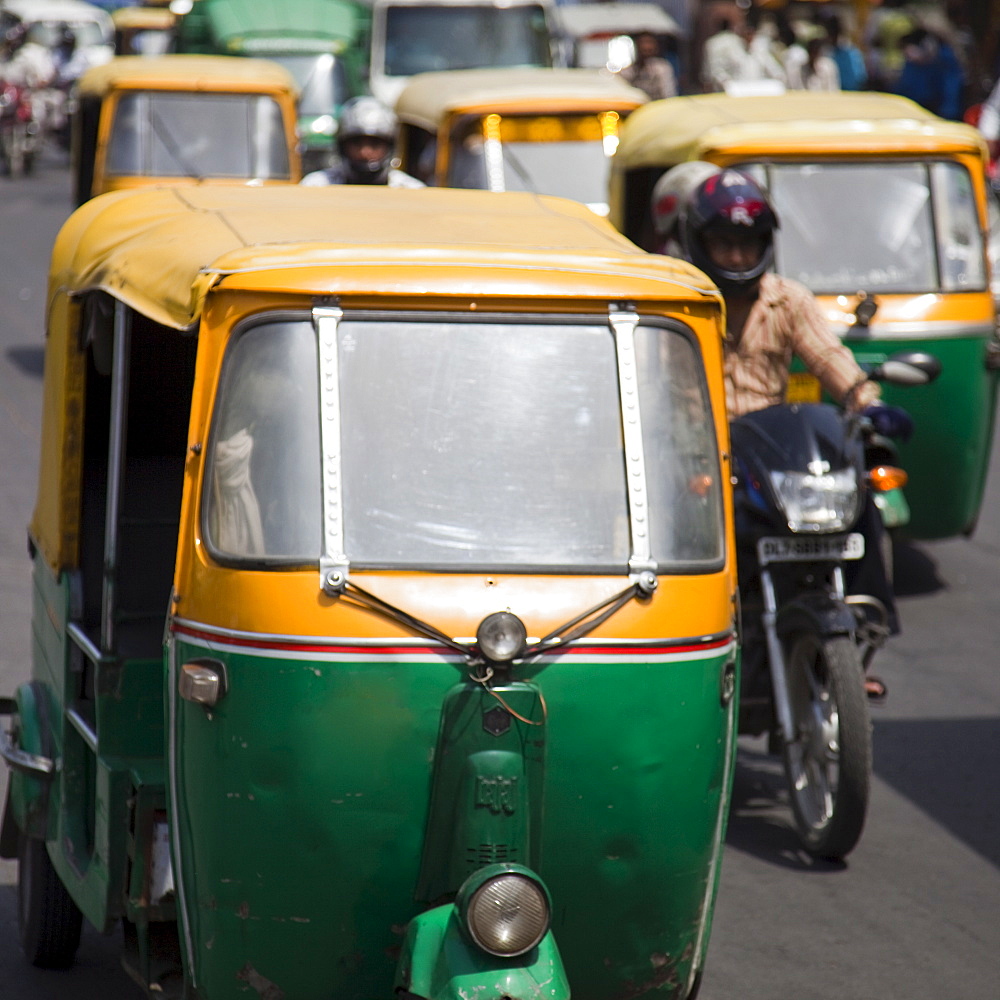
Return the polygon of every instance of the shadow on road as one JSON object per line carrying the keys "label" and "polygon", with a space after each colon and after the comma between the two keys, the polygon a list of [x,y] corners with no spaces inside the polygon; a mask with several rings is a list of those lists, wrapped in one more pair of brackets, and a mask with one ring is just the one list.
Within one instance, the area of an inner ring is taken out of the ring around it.
{"label": "shadow on road", "polygon": [[878,777],[902,794],[938,824],[994,865],[1000,868],[1000,839],[996,836],[1000,814],[1000,773],[996,767],[1000,756],[1000,718],[988,718],[891,720],[875,719],[875,771]]}
{"label": "shadow on road", "polygon": [[939,574],[937,564],[919,546],[898,539],[894,544],[893,559],[893,583],[897,597],[917,596],[935,593],[943,589],[946,585]]}
{"label": "shadow on road", "polygon": [[13,347],[8,349],[7,356],[13,364],[26,375],[39,379],[43,378],[44,364],[44,347]]}
{"label": "shadow on road", "polygon": [[741,740],[737,758],[726,842],[728,846],[773,865],[803,872],[828,873],[846,870],[845,864],[813,858],[801,848],[794,829],[781,758],[766,753],[766,741]]}

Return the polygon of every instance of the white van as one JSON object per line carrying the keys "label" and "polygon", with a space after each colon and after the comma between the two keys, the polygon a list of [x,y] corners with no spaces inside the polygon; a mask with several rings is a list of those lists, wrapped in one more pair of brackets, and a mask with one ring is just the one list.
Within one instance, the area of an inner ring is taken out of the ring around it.
{"label": "white van", "polygon": [[369,85],[372,93],[391,108],[410,77],[421,72],[492,67],[550,67],[557,62],[556,20],[554,0],[372,0],[372,42]]}

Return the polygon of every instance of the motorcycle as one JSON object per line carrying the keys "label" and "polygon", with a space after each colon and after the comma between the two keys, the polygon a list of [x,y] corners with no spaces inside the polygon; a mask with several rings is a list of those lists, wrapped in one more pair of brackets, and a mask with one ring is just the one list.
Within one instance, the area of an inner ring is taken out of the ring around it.
{"label": "motorcycle", "polygon": [[[782,753],[797,833],[804,848],[813,856],[841,860],[858,844],[866,818],[872,762],[871,725],[866,688],[867,668],[891,631],[887,603],[873,594],[857,593],[845,581],[862,563],[868,546],[881,547],[880,514],[869,496],[900,489],[906,475],[893,465],[893,436],[900,436],[909,418],[899,408],[878,408],[871,414],[854,414],[825,403],[776,405],[738,418],[730,426],[737,478],[735,497],[742,628],[741,734],[770,734],[770,748]],[[920,385],[935,379],[941,367],[936,357],[920,352],[902,352],[869,371],[869,379],[901,385]],[[870,559],[885,558],[885,551],[868,554]]]}
{"label": "motorcycle", "polygon": [[0,81],[0,164],[9,177],[14,178],[32,173],[39,134],[39,127],[33,111],[30,92],[27,88],[9,81]]}

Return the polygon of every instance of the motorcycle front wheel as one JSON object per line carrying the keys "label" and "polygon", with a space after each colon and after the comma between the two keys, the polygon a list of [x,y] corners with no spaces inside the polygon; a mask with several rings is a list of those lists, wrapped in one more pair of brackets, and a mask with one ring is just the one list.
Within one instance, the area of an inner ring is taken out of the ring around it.
{"label": "motorcycle front wheel", "polygon": [[808,632],[792,636],[786,646],[786,665],[795,739],[783,747],[785,770],[798,834],[806,851],[817,857],[841,861],[856,845],[863,830],[868,805],[872,759],[871,725],[864,685],[864,673],[858,649],[850,637],[822,637]]}

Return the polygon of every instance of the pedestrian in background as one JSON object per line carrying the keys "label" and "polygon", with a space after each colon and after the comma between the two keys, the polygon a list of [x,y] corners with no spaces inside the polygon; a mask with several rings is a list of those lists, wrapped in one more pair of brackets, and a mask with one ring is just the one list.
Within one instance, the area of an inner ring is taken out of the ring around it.
{"label": "pedestrian in background", "polygon": [[841,91],[858,91],[866,89],[868,77],[863,55],[857,45],[843,33],[843,28],[840,18],[835,14],[828,14],[822,21],[827,33],[830,47],[829,54],[837,67]]}
{"label": "pedestrian in background", "polygon": [[651,100],[656,100],[676,96],[678,92],[677,81],[673,66],[661,55],[659,41],[653,33],[643,32],[636,35],[634,39],[636,58],[632,65],[621,69],[621,76],[633,86],[645,92]]}

